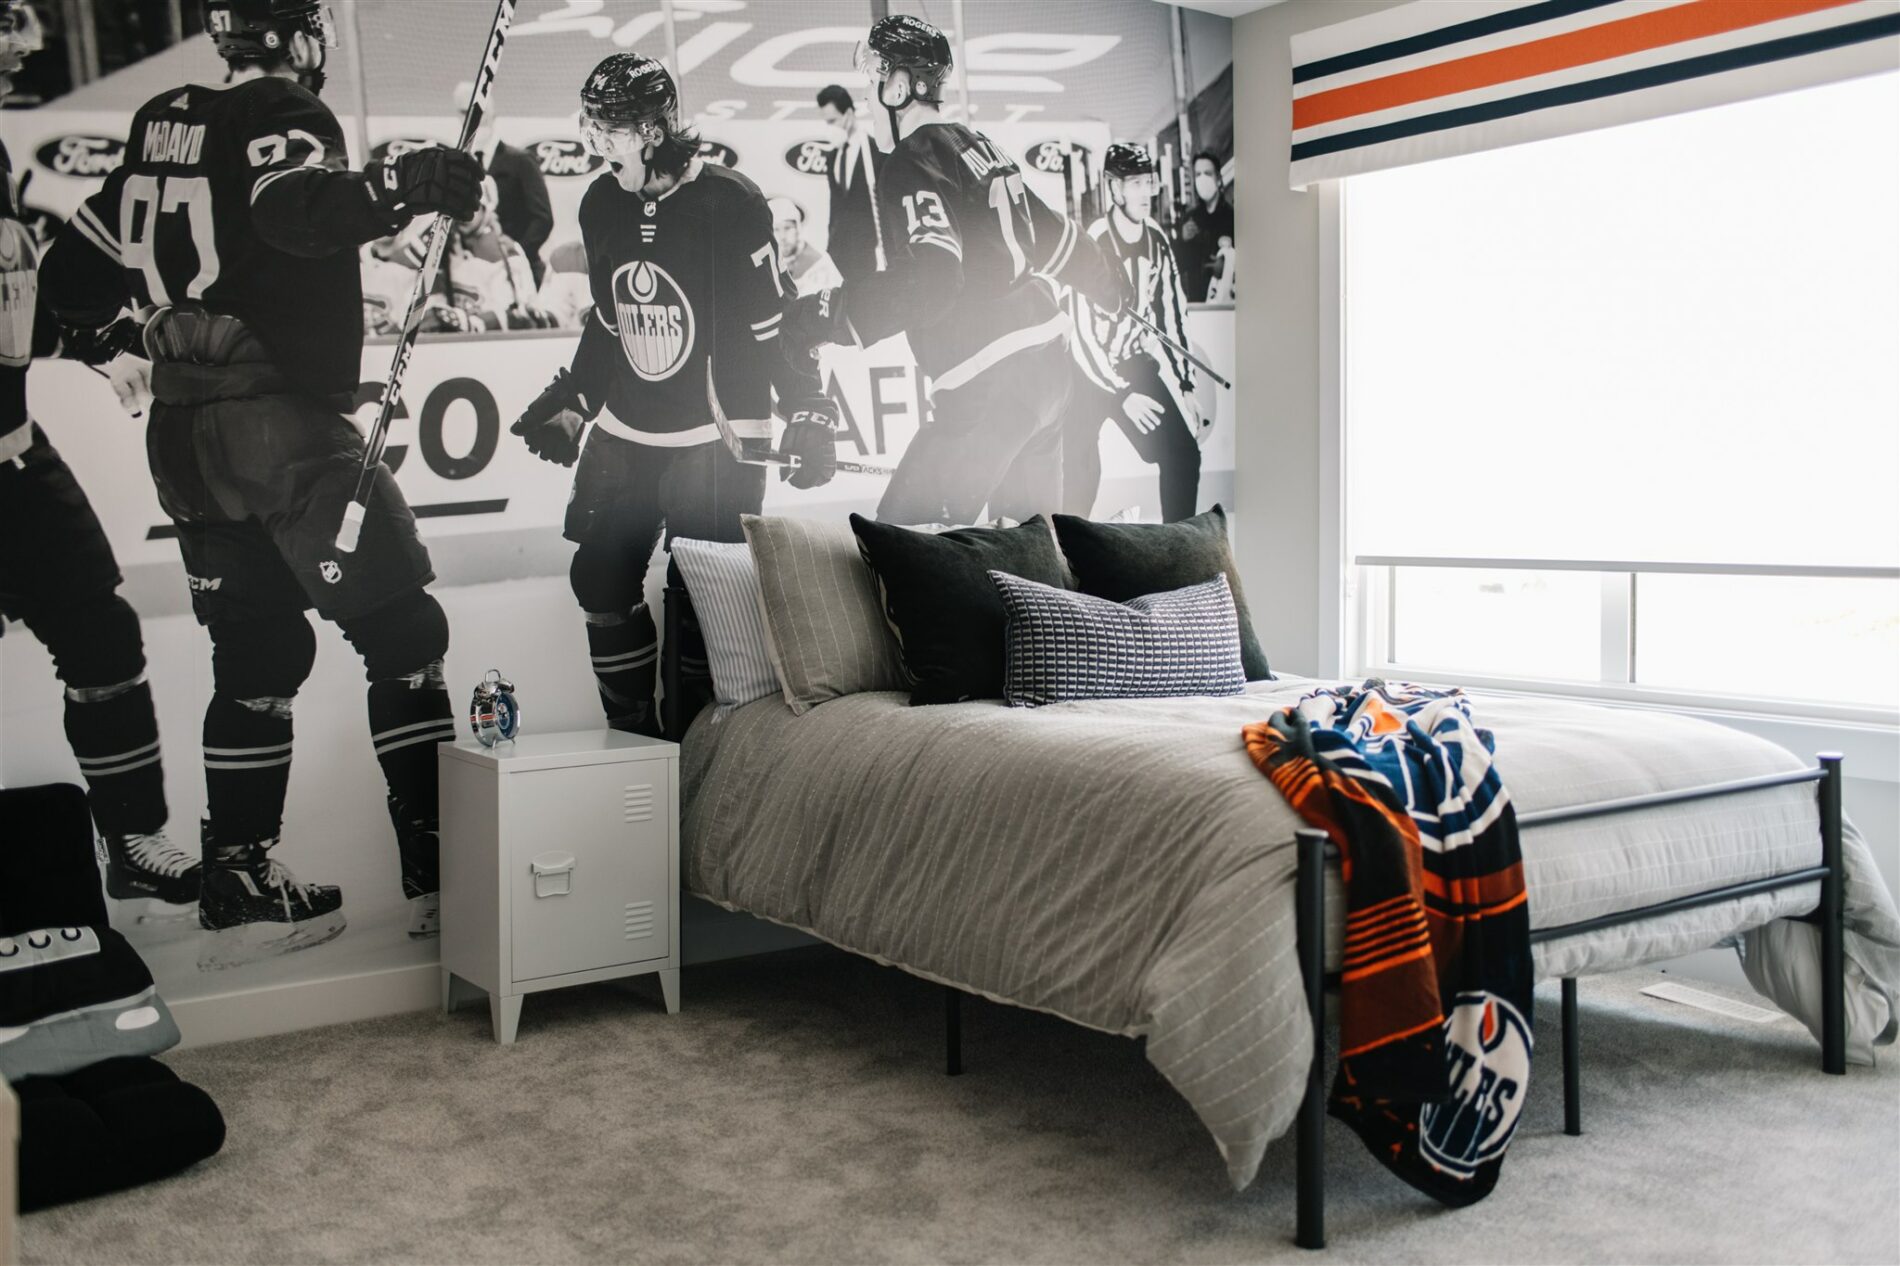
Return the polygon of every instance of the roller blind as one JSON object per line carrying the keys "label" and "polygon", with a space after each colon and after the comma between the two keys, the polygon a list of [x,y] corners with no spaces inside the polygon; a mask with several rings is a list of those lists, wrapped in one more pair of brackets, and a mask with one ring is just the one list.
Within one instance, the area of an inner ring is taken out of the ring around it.
{"label": "roller blind", "polygon": [[1900,2],[1887,0],[1422,0],[1292,36],[1293,112],[1290,181],[1293,186],[1570,134],[1765,96],[1900,68]]}
{"label": "roller blind", "polygon": [[1350,548],[1360,554],[1861,566],[1900,565],[1900,74],[1886,74],[1665,119],[1352,178],[1344,183],[1344,374]]}

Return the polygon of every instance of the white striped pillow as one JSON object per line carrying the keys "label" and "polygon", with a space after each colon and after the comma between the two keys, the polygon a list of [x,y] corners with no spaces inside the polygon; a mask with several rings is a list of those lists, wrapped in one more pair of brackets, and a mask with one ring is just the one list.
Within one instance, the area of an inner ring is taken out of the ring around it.
{"label": "white striped pillow", "polygon": [[686,584],[704,639],[716,703],[721,712],[779,692],[782,687],[767,650],[757,570],[748,544],[675,539],[671,554]]}

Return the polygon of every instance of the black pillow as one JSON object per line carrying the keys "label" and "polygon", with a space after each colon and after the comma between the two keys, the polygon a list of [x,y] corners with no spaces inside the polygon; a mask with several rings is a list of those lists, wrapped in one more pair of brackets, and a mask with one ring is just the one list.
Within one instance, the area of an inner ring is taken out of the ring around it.
{"label": "black pillow", "polygon": [[1126,602],[1143,595],[1181,589],[1226,575],[1237,612],[1243,666],[1248,680],[1272,679],[1268,660],[1255,635],[1230,548],[1224,510],[1217,505],[1205,513],[1171,524],[1103,523],[1061,514],[1052,516],[1057,536],[1080,591],[1115,602]]}
{"label": "black pillow", "polygon": [[1063,563],[1047,523],[1039,516],[1011,528],[957,528],[934,534],[875,522],[854,513],[849,517],[864,559],[877,577],[887,616],[900,641],[905,665],[913,679],[912,706],[1003,696],[1006,610],[987,574],[994,569],[1057,587],[1067,587]]}

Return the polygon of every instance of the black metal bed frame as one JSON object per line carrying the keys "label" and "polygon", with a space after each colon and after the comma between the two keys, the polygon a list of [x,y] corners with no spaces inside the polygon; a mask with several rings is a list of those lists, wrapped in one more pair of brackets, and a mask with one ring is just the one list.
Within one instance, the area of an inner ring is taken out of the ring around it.
{"label": "black metal bed frame", "polygon": [[[1824,752],[1810,769],[1517,815],[1518,826],[1525,829],[1808,782],[1817,783],[1822,843],[1821,865],[1681,896],[1668,901],[1530,932],[1531,943],[1538,944],[1817,881],[1822,885],[1819,905],[1806,919],[1820,925],[1822,948],[1822,1070],[1829,1074],[1845,1074],[1844,875],[1842,856],[1842,755]],[[1323,881],[1330,845],[1324,831],[1303,828],[1297,832],[1296,917],[1297,949],[1315,1041],[1305,1092],[1296,1120],[1296,1244],[1307,1249],[1324,1249],[1325,992],[1338,986],[1337,974],[1324,970],[1325,903]],[[1561,1034],[1565,1135],[1582,1135],[1576,977],[1561,978]],[[948,1075],[962,1074],[961,991],[945,985],[945,1061]]]}
{"label": "black metal bed frame", "polygon": [[[1821,888],[1819,905],[1805,920],[1819,924],[1822,949],[1822,1070],[1828,1074],[1845,1074],[1844,879],[1842,852],[1842,754],[1819,753],[1816,766],[1795,771],[1516,815],[1520,830],[1804,783],[1816,782],[1822,846],[1821,865],[1686,895],[1668,901],[1530,932],[1533,945],[1818,881]],[[1324,1194],[1325,1044],[1325,991],[1338,986],[1337,976],[1324,971],[1325,904],[1323,882],[1329,843],[1324,831],[1303,828],[1297,832],[1296,919],[1297,950],[1315,1042],[1306,1089],[1296,1120],[1296,1245],[1311,1249],[1325,1248]],[[677,648],[685,638],[698,637],[697,621],[684,586],[668,583],[664,615],[666,653],[661,657],[667,737],[679,742],[692,718],[711,699],[710,675],[685,673]],[[1565,1135],[1582,1135],[1576,976],[1561,978],[1561,1037]],[[951,1076],[963,1073],[961,991],[945,985],[945,1068]]]}

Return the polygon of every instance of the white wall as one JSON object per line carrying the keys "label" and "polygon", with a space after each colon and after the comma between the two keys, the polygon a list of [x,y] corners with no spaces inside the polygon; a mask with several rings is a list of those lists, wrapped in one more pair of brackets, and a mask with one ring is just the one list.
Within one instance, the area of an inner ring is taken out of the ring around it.
{"label": "white wall", "polygon": [[1398,0],[1293,0],[1235,19],[1236,247],[1240,280],[1236,319],[1236,360],[1248,368],[1237,376],[1236,551],[1257,632],[1274,666],[1305,675],[1317,672],[1322,661],[1319,643],[1321,517],[1319,275],[1320,234],[1319,193],[1289,191],[1286,179],[1290,133],[1290,35],[1393,6]]}

